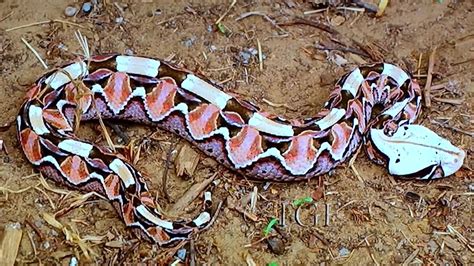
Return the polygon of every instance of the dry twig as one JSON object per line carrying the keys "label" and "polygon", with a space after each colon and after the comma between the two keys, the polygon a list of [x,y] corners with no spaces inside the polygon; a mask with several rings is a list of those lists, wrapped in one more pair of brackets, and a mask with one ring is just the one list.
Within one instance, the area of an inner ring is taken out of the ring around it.
{"label": "dry twig", "polygon": [[38,60],[46,70],[49,68],[47,65],[35,49],[23,38],[21,38],[22,42],[30,49]]}
{"label": "dry twig", "polygon": [[434,47],[431,54],[429,58],[429,64],[428,68],[426,84],[424,89],[424,93],[425,103],[428,108],[431,107],[431,90],[432,76],[435,60],[436,53],[437,47]]}
{"label": "dry twig", "polygon": [[301,25],[306,25],[310,26],[315,27],[322,30],[332,34],[338,34],[338,32],[336,30],[329,26],[323,23],[316,21],[310,20],[303,18],[297,17],[292,20],[293,21],[277,23],[278,26],[289,26],[303,24]]}
{"label": "dry twig", "polygon": [[168,214],[173,215],[177,214],[178,212],[183,210],[190,205],[191,202],[195,200],[203,190],[207,188],[208,186],[214,179],[217,175],[217,171],[215,174],[199,183],[195,184],[188,189],[185,193],[167,212]]}
{"label": "dry twig", "polygon": [[4,17],[0,19],[0,23],[1,22],[5,20],[11,16],[14,12],[15,11],[12,11]]}
{"label": "dry twig", "polygon": [[250,12],[242,13],[240,16],[235,19],[235,21],[239,21],[245,18],[252,16],[260,16],[262,17],[269,22],[283,33],[288,33],[282,28],[281,28],[279,23],[269,17],[266,13],[259,11],[252,11]]}
{"label": "dry twig", "polygon": [[87,29],[87,28],[79,24],[66,21],[57,19],[52,19],[54,20],[49,20],[32,23],[15,27],[11,28],[5,30],[5,32],[9,32],[12,31],[29,27],[52,23],[61,23],[70,25],[85,29]]}
{"label": "dry twig", "polygon": [[219,18],[215,23],[216,25],[220,23],[230,11],[237,2],[237,0],[233,0],[228,8],[220,18],[219,16]]}

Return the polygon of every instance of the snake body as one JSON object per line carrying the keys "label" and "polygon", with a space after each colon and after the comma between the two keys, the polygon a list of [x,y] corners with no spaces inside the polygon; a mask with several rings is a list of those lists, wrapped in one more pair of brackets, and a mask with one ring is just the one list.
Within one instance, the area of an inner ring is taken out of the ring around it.
{"label": "snake body", "polygon": [[[47,177],[74,188],[100,193],[111,201],[127,226],[137,229],[142,235],[163,246],[188,238],[191,233],[207,226],[211,220],[210,205],[211,195],[206,191],[203,211],[193,220],[169,221],[158,211],[140,172],[124,158],[108,149],[80,139],[74,134],[74,130],[80,120],[114,119],[130,121],[159,127],[175,133],[192,143],[203,152],[233,170],[253,179],[275,181],[292,181],[303,180],[329,172],[346,160],[364,143],[369,157],[378,163],[387,164],[389,158],[373,145],[368,131],[381,128],[388,134],[393,134],[401,126],[413,123],[421,111],[421,91],[419,85],[402,69],[391,64],[383,63],[356,68],[339,79],[322,110],[313,117],[290,120],[263,112],[255,105],[233,94],[226,92],[208,80],[189,71],[158,59],[114,54],[94,56],[87,59],[78,59],[42,76],[29,91],[18,115],[18,138],[27,159]],[[431,170],[423,174],[427,178],[439,177],[443,173]]]}

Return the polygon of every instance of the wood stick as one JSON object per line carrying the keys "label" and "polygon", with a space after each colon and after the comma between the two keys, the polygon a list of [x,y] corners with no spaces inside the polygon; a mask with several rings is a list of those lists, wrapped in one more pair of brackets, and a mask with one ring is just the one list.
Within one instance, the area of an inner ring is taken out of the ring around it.
{"label": "wood stick", "polygon": [[430,55],[429,59],[429,63],[427,75],[427,80],[425,85],[424,92],[425,104],[428,108],[431,107],[431,90],[432,76],[435,60],[436,53],[437,47],[434,47],[431,54]]}
{"label": "wood stick", "polygon": [[217,175],[217,173],[215,173],[215,174],[199,183],[197,183],[190,187],[185,193],[167,212],[167,214],[174,216],[179,212],[184,210],[185,208],[189,206],[192,201],[199,196],[200,193],[214,180]]}

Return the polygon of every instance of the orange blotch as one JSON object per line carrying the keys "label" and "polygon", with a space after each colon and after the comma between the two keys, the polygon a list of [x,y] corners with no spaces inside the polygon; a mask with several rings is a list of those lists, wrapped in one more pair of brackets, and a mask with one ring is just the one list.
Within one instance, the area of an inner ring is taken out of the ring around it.
{"label": "orange blotch", "polygon": [[65,117],[63,116],[59,110],[55,109],[46,109],[44,110],[43,111],[43,117],[46,122],[54,127],[58,129],[68,130],[72,130],[72,129]]}
{"label": "orange blotch", "polygon": [[177,87],[175,83],[168,79],[163,79],[155,86],[151,92],[146,95],[145,102],[145,107],[148,113],[153,121],[159,121],[173,108],[175,104],[174,99],[177,91]]}
{"label": "orange blotch", "polygon": [[333,141],[331,146],[332,148],[332,154],[334,158],[341,159],[344,154],[344,152],[350,141],[350,137],[352,132],[352,127],[348,126],[346,122],[341,122],[343,123],[338,123],[334,125],[331,129],[331,132],[333,137]]}
{"label": "orange blotch", "polygon": [[140,196],[140,200],[142,204],[153,209],[156,207],[153,198],[149,193],[150,192],[142,192]]}
{"label": "orange blotch", "polygon": [[67,176],[70,182],[74,184],[79,184],[87,180],[88,180],[89,174],[87,167],[85,163],[79,156],[75,155],[74,156],[70,156],[65,159],[61,164],[61,168],[62,170]]}
{"label": "orange blotch", "polygon": [[230,139],[228,145],[229,152],[229,156],[232,160],[236,166],[245,166],[250,164],[259,154],[263,153],[262,142],[262,137],[259,131],[252,127],[248,126],[244,126],[240,132],[235,136]]}
{"label": "orange blotch", "polygon": [[366,79],[365,81],[363,81],[360,88],[361,88],[363,95],[367,102],[368,102],[372,105],[373,105],[375,101],[374,96],[372,90],[372,89]]}
{"label": "orange blotch", "polygon": [[233,125],[237,125],[242,126],[246,123],[245,122],[239,113],[230,111],[226,111],[222,114],[224,119],[229,123]]}
{"label": "orange blotch", "polygon": [[96,81],[106,78],[114,73],[114,72],[108,69],[104,68],[99,68],[101,69],[98,69],[92,73],[89,74],[85,79],[85,80],[89,80]]}
{"label": "orange blotch", "polygon": [[65,88],[65,92],[67,101],[71,102],[76,104],[78,109],[79,109],[84,113],[86,112],[91,105],[92,101],[92,93],[88,87],[82,82],[78,82],[80,89],[77,89],[74,83],[69,83]]}
{"label": "orange blotch", "polygon": [[45,94],[42,98],[42,102],[44,106],[48,106],[55,101],[59,97],[60,91],[58,90],[53,90],[50,92]]}
{"label": "orange blotch", "polygon": [[34,163],[42,159],[42,154],[38,135],[32,130],[28,128],[20,132],[20,142],[27,158],[30,162]]}
{"label": "orange blotch", "polygon": [[133,223],[136,221],[134,221],[135,217],[134,212],[135,209],[133,205],[129,202],[123,206],[123,208],[122,212],[124,221],[127,226],[129,226]]}
{"label": "orange blotch", "polygon": [[355,116],[358,120],[359,132],[364,133],[367,127],[366,120],[363,109],[362,103],[357,99],[353,99],[348,101],[349,108],[348,108]]}
{"label": "orange blotch", "polygon": [[32,99],[36,97],[40,91],[41,87],[40,85],[35,85],[29,89],[25,96],[25,99]]}
{"label": "orange blotch", "polygon": [[129,76],[125,73],[121,72],[117,72],[112,74],[107,83],[103,91],[105,97],[109,106],[113,111],[114,113],[118,113],[125,105],[132,92],[130,84],[130,80]]}
{"label": "orange blotch", "polygon": [[191,133],[195,138],[200,139],[213,131],[217,128],[217,119],[219,115],[219,108],[214,105],[210,104],[202,104],[190,112],[188,116],[189,123],[188,125]]}
{"label": "orange blotch", "polygon": [[121,184],[120,179],[117,175],[109,174],[105,179],[104,181],[106,194],[109,199],[114,199],[120,196],[120,186]]}
{"label": "orange blotch", "polygon": [[161,243],[169,241],[171,237],[161,228],[157,226],[155,226],[147,229],[148,234],[158,243]]}
{"label": "orange blotch", "polygon": [[299,135],[294,137],[293,137],[290,145],[288,149],[283,155],[288,166],[295,172],[299,174],[303,174],[312,168],[315,159],[317,154],[317,149],[313,146],[314,138],[313,140],[314,132],[304,132]]}

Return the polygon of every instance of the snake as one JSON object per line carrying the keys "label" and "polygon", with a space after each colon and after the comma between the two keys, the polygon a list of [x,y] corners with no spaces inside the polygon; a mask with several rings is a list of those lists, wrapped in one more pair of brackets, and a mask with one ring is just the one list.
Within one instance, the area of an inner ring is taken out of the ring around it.
{"label": "snake", "polygon": [[44,176],[65,186],[83,191],[95,192],[109,200],[127,226],[145,238],[163,247],[170,246],[188,239],[194,234],[208,227],[213,220],[211,191],[204,191],[202,209],[195,218],[169,219],[160,211],[151,194],[144,175],[125,157],[109,147],[81,139],[75,133],[82,121],[118,120],[160,128],[178,135],[218,162],[239,174],[254,180],[279,182],[300,181],[328,173],[353,156],[360,147],[364,147],[370,159],[389,168],[390,174],[403,178],[433,179],[451,175],[461,167],[464,153],[452,160],[442,159],[424,164],[413,163],[396,147],[401,147],[403,140],[387,146],[391,138],[413,134],[410,127],[421,113],[422,92],[419,84],[409,73],[396,65],[384,62],[356,67],[342,76],[336,83],[322,109],[312,117],[291,119],[266,112],[250,101],[225,89],[203,76],[161,59],[121,54],[105,54],[77,58],[42,75],[29,89],[17,117],[17,130],[18,140],[27,160]]}

